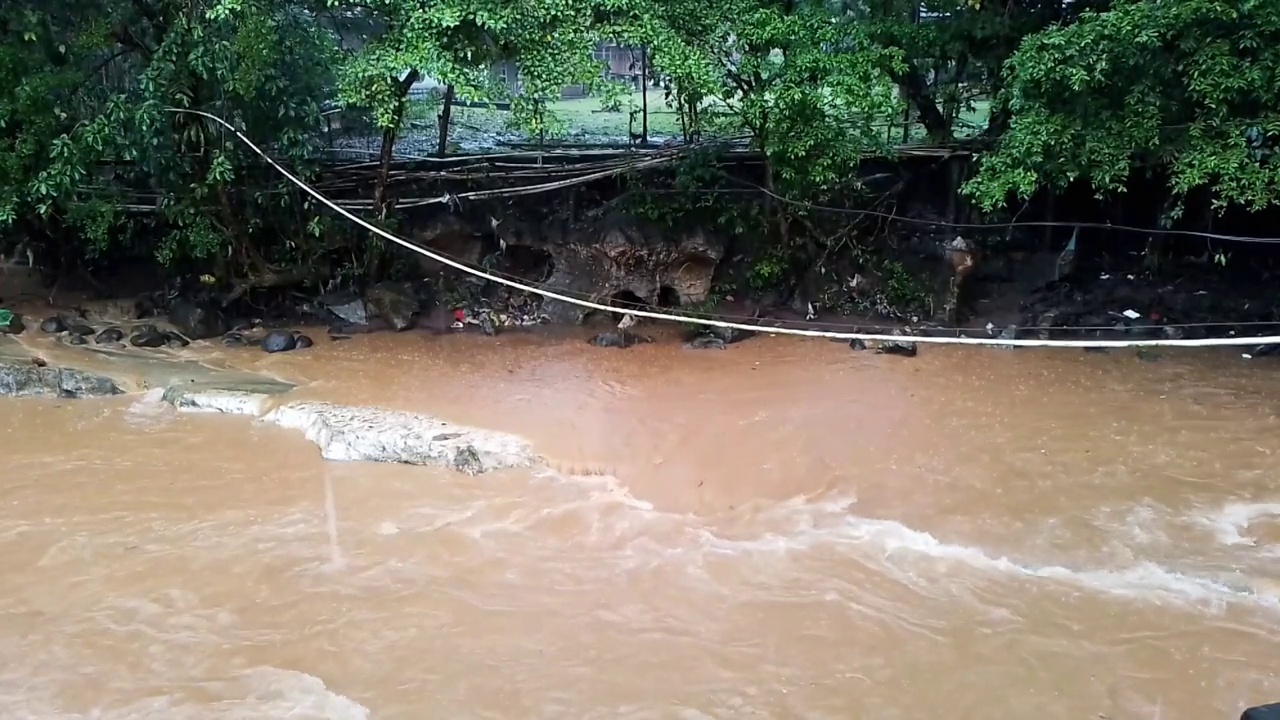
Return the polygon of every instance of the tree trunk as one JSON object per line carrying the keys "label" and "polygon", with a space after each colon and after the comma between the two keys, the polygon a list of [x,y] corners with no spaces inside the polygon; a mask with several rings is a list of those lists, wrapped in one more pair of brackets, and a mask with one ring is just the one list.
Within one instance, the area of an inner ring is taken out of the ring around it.
{"label": "tree trunk", "polygon": [[438,140],[437,155],[442,158],[447,154],[448,148],[448,138],[451,116],[451,112],[455,94],[455,88],[453,84],[448,84],[442,102],[442,108],[438,118]]}
{"label": "tree trunk", "polygon": [[899,75],[896,79],[910,103],[914,105],[931,142],[946,143],[952,140],[951,126],[939,108],[921,72],[913,67]]}
{"label": "tree trunk", "polygon": [[642,143],[647,145],[649,138],[647,93],[648,87],[648,53],[647,48],[641,48],[641,82],[640,82],[642,97],[642,126],[641,135]]}
{"label": "tree trunk", "polygon": [[[385,220],[389,202],[387,191],[390,167],[393,157],[394,147],[406,108],[406,100],[409,89],[420,77],[418,70],[411,70],[398,84],[398,104],[394,117],[394,122],[383,131],[379,157],[379,169],[375,183],[374,200],[374,210],[378,220]],[[371,281],[377,281],[386,272],[386,249],[384,243],[379,239],[371,237],[366,262],[366,271]]]}

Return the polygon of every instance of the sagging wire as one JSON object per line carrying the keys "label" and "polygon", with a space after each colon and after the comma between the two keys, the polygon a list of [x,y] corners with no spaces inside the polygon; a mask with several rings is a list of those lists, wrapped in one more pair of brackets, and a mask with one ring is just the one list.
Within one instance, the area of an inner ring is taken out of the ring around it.
{"label": "sagging wire", "polygon": [[[290,182],[341,216],[386,240],[443,264],[479,278],[521,291],[592,310],[656,320],[771,334],[818,338],[883,342],[909,342],[927,344],[1002,347],[1122,348],[1131,347],[1216,347],[1279,344],[1280,335],[1194,339],[1072,340],[1011,339],[972,337],[947,337],[818,330],[782,327],[767,328],[760,325],[605,305],[537,287],[478,268],[425,248],[380,228],[346,210],[288,171],[230,123],[210,113],[186,108],[165,108],[166,112],[195,115],[213,121],[231,132]],[[495,197],[542,192],[573,184],[562,181],[510,191],[494,190],[454,195],[446,194],[424,201],[420,204],[450,204],[457,199]]]}

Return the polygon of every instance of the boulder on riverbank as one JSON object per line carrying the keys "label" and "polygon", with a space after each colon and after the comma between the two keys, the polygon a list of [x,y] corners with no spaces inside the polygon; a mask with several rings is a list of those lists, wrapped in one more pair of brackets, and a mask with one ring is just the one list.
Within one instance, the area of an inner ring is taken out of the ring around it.
{"label": "boulder on riverbank", "polygon": [[120,394],[121,390],[111,378],[72,368],[41,366],[31,359],[16,359],[0,358],[0,397],[51,397],[74,398],[110,396]]}

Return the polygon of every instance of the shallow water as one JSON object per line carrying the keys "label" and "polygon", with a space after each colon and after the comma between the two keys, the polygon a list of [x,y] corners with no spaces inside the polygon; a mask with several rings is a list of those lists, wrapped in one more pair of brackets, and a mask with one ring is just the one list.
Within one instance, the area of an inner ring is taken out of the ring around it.
{"label": "shallow water", "polygon": [[1172,355],[1151,364],[1121,353],[924,349],[915,360],[853,353],[838,343],[761,337],[720,352],[693,352],[662,343],[619,352],[538,336],[438,337],[371,335],[283,356],[191,349],[241,367],[303,382],[297,396],[418,411],[528,437],[555,469],[468,477],[429,468],[320,461],[315,446],[290,431],[237,417],[181,415],[131,396],[108,401],[0,401],[6,463],[0,487],[0,718],[780,718],[917,717],[1234,718],[1244,706],[1280,699],[1275,629],[1280,623],[1280,484],[1276,482],[1280,366],[1217,352]]}

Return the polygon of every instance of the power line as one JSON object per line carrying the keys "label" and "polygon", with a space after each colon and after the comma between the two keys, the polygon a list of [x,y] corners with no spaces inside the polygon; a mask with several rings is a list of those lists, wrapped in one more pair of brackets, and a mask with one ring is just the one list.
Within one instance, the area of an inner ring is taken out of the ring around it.
{"label": "power line", "polygon": [[[1241,346],[1280,343],[1280,336],[1211,338],[1205,339],[1083,340],[1049,340],[916,336],[812,330],[793,328],[767,328],[757,325],[704,318],[694,318],[651,311],[616,307],[576,298],[516,281],[479,269],[419,246],[378,227],[346,210],[289,172],[227,121],[204,111],[178,108],[165,108],[167,112],[200,116],[222,125],[292,183],[338,214],[384,239],[441,263],[483,279],[546,298],[594,310],[658,320],[753,332],[845,340],[987,346],[1032,347],[1111,348],[1162,346],[1169,347],[1206,347]],[[448,203],[452,196],[444,195],[429,202]],[[485,191],[484,197],[497,197],[503,194],[499,191]]]}
{"label": "power line", "polygon": [[907,223],[959,229],[1008,229],[1022,227],[1050,227],[1112,230],[1150,234],[1198,237],[1215,240],[1259,244],[1280,244],[1280,238],[1257,237],[1230,235],[1191,230],[1157,229],[1107,223],[1052,221],[1017,221],[990,223],[959,223],[910,217],[872,210],[844,208],[820,205],[785,197],[756,184],[740,179],[729,177],[732,182],[739,183],[789,205],[845,215],[877,217]]}

